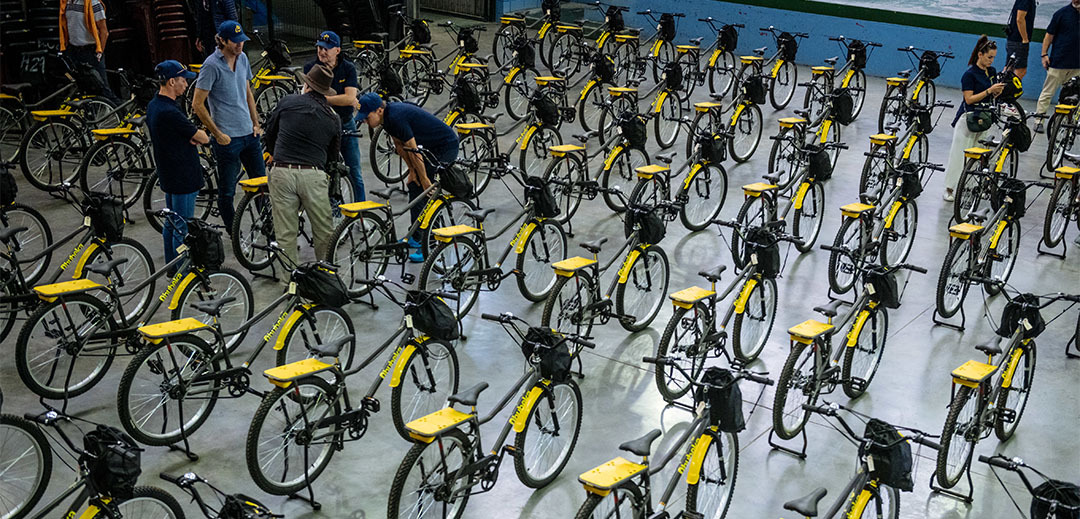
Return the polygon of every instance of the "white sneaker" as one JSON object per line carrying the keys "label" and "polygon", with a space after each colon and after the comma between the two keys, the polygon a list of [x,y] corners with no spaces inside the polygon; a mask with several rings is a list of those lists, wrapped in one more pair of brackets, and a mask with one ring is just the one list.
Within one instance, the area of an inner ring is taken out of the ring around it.
{"label": "white sneaker", "polygon": [[952,202],[956,199],[952,193],[946,192],[943,197],[943,199],[947,202]]}

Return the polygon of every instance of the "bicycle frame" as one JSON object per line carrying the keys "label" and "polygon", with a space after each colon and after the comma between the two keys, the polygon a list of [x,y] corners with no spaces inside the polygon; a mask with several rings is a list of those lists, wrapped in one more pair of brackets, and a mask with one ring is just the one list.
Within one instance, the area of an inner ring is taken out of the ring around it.
{"label": "bicycle frame", "polygon": [[[966,441],[977,442],[988,437],[993,428],[992,424],[996,416],[1002,409],[996,406],[1002,391],[1009,388],[1023,352],[1028,348],[1034,348],[1034,339],[1022,339],[1023,328],[1018,326],[996,364],[990,355],[985,365],[994,367],[992,373],[977,382],[964,376],[964,370],[969,364],[962,365],[952,372],[952,391],[950,402],[954,396],[959,384],[977,390],[978,410],[972,420],[974,422],[965,425],[972,426],[964,432],[963,436]],[[977,364],[982,364],[975,361],[968,361]]]}
{"label": "bicycle frame", "polygon": [[[627,238],[616,253],[607,264],[600,266],[594,253],[593,262],[588,266],[592,271],[595,282],[593,287],[598,300],[609,300],[618,285],[626,282],[630,267],[644,249],[639,240],[636,229],[631,236]],[[613,278],[607,290],[601,294],[599,290],[600,275],[609,270],[620,257],[623,261],[617,276]],[[558,276],[571,277],[576,275],[576,271],[568,271],[562,270],[553,264]],[[627,251],[626,255],[622,257],[623,251]]]}
{"label": "bicycle frame", "polygon": [[[1012,218],[1005,215],[1008,208],[1003,204],[997,211],[986,220],[985,225],[960,224],[950,227],[950,237],[965,240],[973,240],[972,246],[977,253],[969,255],[967,273],[979,272],[987,265],[990,250],[995,249],[1002,234]],[[986,232],[991,229],[993,230],[988,234]]]}

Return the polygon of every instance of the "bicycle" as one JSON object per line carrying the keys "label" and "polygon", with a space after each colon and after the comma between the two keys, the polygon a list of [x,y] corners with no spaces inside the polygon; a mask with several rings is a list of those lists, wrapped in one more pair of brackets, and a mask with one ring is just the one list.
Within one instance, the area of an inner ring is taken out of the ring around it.
{"label": "bicycle", "polygon": [[[859,192],[869,194],[880,199],[885,193],[887,179],[890,171],[899,167],[908,162],[923,163],[927,162],[929,154],[929,145],[928,136],[934,129],[935,122],[932,118],[933,108],[953,108],[952,103],[938,100],[932,107],[924,107],[912,102],[907,106],[906,127],[903,132],[898,135],[900,127],[892,126],[886,128],[887,133],[876,134],[869,137],[871,143],[870,150],[864,153],[866,157],[859,182]],[[866,198],[862,198],[863,203],[868,203]]]}
{"label": "bicycle", "polygon": [[682,66],[677,62],[672,61],[665,65],[657,94],[651,104],[648,112],[653,115],[654,133],[657,143],[661,148],[666,149],[674,145],[678,138],[684,122],[684,112],[689,110],[689,99],[691,92],[685,85]]}
{"label": "bicycle", "polygon": [[[700,55],[709,54],[709,58],[705,71],[696,71],[707,76],[710,93],[724,97],[736,83],[736,62],[734,53],[737,49],[738,39],[738,30],[746,27],[742,24],[723,24],[718,29],[712,17],[698,18],[698,21],[708,24],[716,34],[716,41]],[[699,65],[699,60],[693,60],[696,69]]]}
{"label": "bicycle", "polygon": [[[178,476],[160,472],[159,477],[163,480],[175,485],[192,497],[192,501],[197,505],[202,515],[208,519],[280,519],[286,516],[272,513],[266,506],[253,498],[242,494],[227,494],[194,472],[188,472]],[[202,484],[206,486],[214,493],[210,503],[199,492],[195,484]]]}
{"label": "bicycle", "polygon": [[[1080,508],[1072,498],[1075,494],[1075,485],[1063,481],[1052,479],[1036,469],[1028,465],[1021,459],[1017,457],[1011,459],[999,454],[989,457],[979,455],[979,461],[990,466],[992,471],[994,467],[1017,473],[1032,498],[1030,511],[1034,519],[1050,519],[1063,517],[1080,512]],[[1038,475],[1045,481],[1034,488],[1022,469],[1026,469]]]}
{"label": "bicycle", "polygon": [[[741,84],[749,69],[753,75],[768,77],[768,84],[767,88],[772,106],[777,110],[781,110],[787,106],[794,96],[797,83],[797,68],[794,61],[798,50],[798,39],[810,37],[804,32],[791,33],[784,31],[779,32],[774,26],[758,29],[770,33],[776,43],[777,51],[767,59],[763,58],[766,47],[753,50],[754,56],[741,56],[740,60],[742,64],[738,74],[737,82]],[[766,75],[762,73],[767,67],[769,71]],[[786,91],[782,89],[791,89]]]}
{"label": "bicycle", "polygon": [[[192,249],[196,241],[187,240],[175,259],[158,270],[137,275],[117,269],[129,260],[122,257],[86,267],[88,271],[107,278],[103,285],[87,278],[34,287],[33,292],[42,301],[28,317],[20,332],[15,345],[15,365],[21,379],[28,389],[43,398],[66,399],[82,395],[102,380],[117,355],[135,355],[140,349],[140,329],[166,302],[171,315],[177,319],[187,318],[201,325],[206,318],[202,310],[188,311],[191,301],[201,301],[218,295],[235,297],[240,302],[229,308],[224,320],[243,319],[253,313],[254,301],[248,280],[231,269],[196,264],[195,259],[206,252]],[[157,280],[175,271],[169,284],[156,298],[151,299]],[[230,345],[234,349],[244,337],[240,333]]]}
{"label": "bicycle", "polygon": [[586,49],[605,55],[605,49],[614,35],[621,33],[626,29],[622,12],[628,12],[629,8],[624,6],[610,5],[605,9],[601,2],[597,0],[590,4],[605,20],[596,31],[597,36],[593,42],[585,44],[582,25],[560,24],[555,25],[555,36],[547,50],[548,54],[546,62],[553,73],[568,78],[572,78],[579,72],[590,53]]}
{"label": "bicycle", "polygon": [[[563,470],[577,443],[583,413],[581,392],[570,371],[571,364],[583,349],[596,346],[580,335],[562,334],[543,327],[528,327],[524,332],[517,323],[528,324],[508,312],[500,315],[482,314],[483,319],[498,322],[520,345],[526,361],[525,371],[487,415],[481,417],[477,411],[478,397],[489,386],[485,381],[448,398],[448,407],[405,424],[413,443],[396,471],[389,493],[387,515],[388,519],[429,517],[433,514],[445,517],[461,517],[471,495],[490,491],[498,482],[502,460],[509,453],[519,480],[529,488],[537,489],[549,485]],[[483,451],[481,427],[492,420],[520,393],[518,405],[488,451]],[[467,413],[454,408],[454,404],[470,408]],[[514,435],[513,445],[506,442],[511,431]]]}
{"label": "bicycle", "polygon": [[839,207],[843,218],[832,244],[833,250],[829,258],[829,285],[833,294],[844,294],[853,288],[860,265],[868,263],[878,263],[882,266],[888,268],[905,262],[913,246],[918,224],[918,208],[916,201],[923,188],[923,172],[927,169],[943,172],[943,166],[927,163],[904,163],[897,169],[892,171],[884,185],[889,187],[881,199],[864,193],[862,197],[868,203],[852,203]]}
{"label": "bicycle", "polygon": [[[831,171],[836,166],[841,148],[836,144],[841,144],[841,126],[853,122],[850,107],[851,94],[846,89],[838,89],[826,94],[822,94],[823,109],[819,111],[816,119],[810,119],[814,115],[806,111],[795,110],[797,117],[787,117],[779,119],[779,132],[769,139],[774,140],[770,151],[768,173],[779,178],[778,185],[783,189],[788,189],[796,179],[796,173],[805,165],[808,155],[799,152],[809,147],[828,146],[827,163],[823,164]],[[801,83],[811,90],[816,90],[818,85],[811,83]]]}
{"label": "bicycle", "polygon": [[1080,168],[1075,167],[1080,165],[1080,155],[1074,155],[1066,153],[1063,157],[1075,166],[1061,166],[1055,169],[1055,179],[1044,219],[1043,236],[1042,241],[1050,248],[1056,247],[1063,239],[1070,221],[1076,221],[1080,230],[1080,188],[1077,177],[1080,172]]}
{"label": "bicycle", "polygon": [[[890,269],[868,264],[858,272],[864,288],[851,305],[851,310],[834,324],[840,306],[849,304],[841,300],[835,300],[812,309],[828,318],[825,324],[812,318],[789,329],[791,349],[778,380],[772,414],[773,430],[780,439],[791,440],[802,432],[809,418],[806,406],[813,406],[822,393],[829,394],[840,384],[845,395],[852,399],[862,396],[871,384],[882,361],[888,333],[888,309],[900,307],[901,292],[894,277],[897,271],[905,269],[924,274],[927,270],[910,264],[900,264]],[[833,344],[833,339],[841,328],[847,328],[842,346]],[[825,250],[832,250],[830,246],[821,246]]]}
{"label": "bicycle", "polygon": [[979,140],[980,144],[988,147],[974,147],[965,149],[965,164],[957,183],[956,194],[953,206],[953,221],[960,223],[967,221],[967,216],[980,211],[993,195],[998,184],[1006,178],[1016,178],[1019,162],[1018,154],[1026,150],[1032,140],[1030,132],[1019,119],[1010,118],[1006,120],[1000,141],[996,141],[992,138]]}
{"label": "bicycle", "polygon": [[[812,118],[817,119],[819,110],[815,110],[815,105],[822,106],[823,95],[827,95],[839,88],[844,88],[853,93],[854,100],[851,119],[856,119],[862,110],[866,95],[866,76],[864,70],[873,48],[880,47],[882,44],[866,40],[848,39],[842,36],[836,37],[828,37],[829,41],[835,41],[844,50],[845,62],[839,70],[835,69],[840,57],[834,57],[826,59],[827,66],[817,66],[811,67],[812,78],[811,83],[816,84],[818,88],[807,87],[803,102],[803,109],[810,113]],[[841,78],[838,85],[837,78]]]}
{"label": "bicycle", "polygon": [[[196,198],[194,216],[198,219],[205,221],[221,216],[217,204],[218,190],[216,186],[216,160],[210,146],[199,146],[198,151],[198,157],[202,172],[203,186],[199,191]],[[161,209],[166,208],[165,198],[166,194],[161,189],[156,170],[149,175],[145,182],[142,197],[143,216],[155,231],[162,231],[163,223],[156,215]]]}
{"label": "bicycle", "polygon": [[[1000,441],[1006,441],[1014,435],[1031,394],[1036,362],[1036,339],[1046,326],[1038,311],[1061,299],[1080,303],[1080,296],[1060,294],[1046,296],[1024,293],[1010,298],[1003,281],[981,278],[983,282],[996,285],[1008,301],[1002,312],[995,338],[974,347],[988,357],[986,363],[970,360],[952,371],[952,388],[948,414],[943,427],[935,474],[936,482],[945,489],[954,487],[969,468],[975,444],[989,436],[992,430]],[[994,356],[1001,356],[995,363]]]}
{"label": "bicycle", "polygon": [[896,49],[907,54],[917,72],[911,76],[912,68],[898,73],[897,77],[890,77],[886,79],[887,88],[879,110],[877,133],[885,133],[887,126],[898,126],[906,112],[906,108],[911,102],[924,107],[934,106],[936,101],[936,88],[933,80],[939,76],[943,62],[955,57],[952,53],[922,49],[909,46]]}
{"label": "bicycle", "polygon": [[[606,114],[609,120],[612,116],[607,113],[612,103],[605,97],[604,86],[608,87],[609,91],[617,88],[616,79],[617,69],[615,60],[610,55],[597,51],[589,51],[587,59],[589,66],[589,76],[579,95],[576,105],[577,117],[584,132],[589,132],[602,129],[601,124]],[[636,90],[634,90],[635,98],[631,106],[636,109]],[[605,134],[601,132],[601,139],[605,139]]]}
{"label": "bicycle", "polygon": [[259,30],[252,30],[250,34],[257,42],[262,50],[259,58],[252,65],[253,72],[251,82],[251,88],[254,96],[256,112],[260,123],[265,123],[269,116],[277,106],[281,99],[290,94],[299,92],[302,81],[299,66],[291,66],[291,56],[285,41],[281,39],[267,40]]}
{"label": "bicycle", "polygon": [[[838,404],[826,402],[824,406],[805,405],[807,411],[835,419],[842,427],[841,433],[850,441],[858,446],[858,461],[855,474],[824,514],[817,514],[819,503],[827,494],[827,488],[819,488],[802,498],[787,502],[783,505],[785,510],[794,511],[807,518],[860,518],[869,515],[885,519],[900,519],[900,490],[911,491],[911,473],[899,474],[903,466],[911,464],[911,452],[904,442],[913,442],[936,450],[940,446],[930,439],[932,435],[912,428],[895,426]],[[837,412],[843,410],[866,422],[863,434],[857,434]]]}
{"label": "bicycle", "polygon": [[509,44],[512,51],[512,57],[505,63],[511,67],[504,77],[502,86],[505,90],[503,95],[506,114],[512,119],[516,121],[520,120],[528,115],[531,86],[540,75],[535,66],[535,47],[536,41],[522,37],[518,37]]}
{"label": "bicycle", "polygon": [[[596,320],[605,325],[611,318],[617,319],[623,328],[631,332],[643,331],[654,320],[663,304],[670,277],[670,268],[666,253],[658,244],[666,233],[664,220],[671,221],[678,210],[672,203],[662,202],[652,207],[628,206],[626,216],[631,222],[631,231],[610,261],[601,267],[597,256],[608,237],[578,244],[593,255],[592,259],[578,256],[551,264],[558,278],[545,303],[540,325],[560,331],[589,335]],[[611,268],[625,251],[626,255],[606,291],[601,295],[600,276]],[[619,188],[610,188],[613,194],[625,200]]]}
{"label": "bicycle", "polygon": [[[1078,130],[1080,126],[1080,110],[1075,109],[1080,102],[1080,98],[1075,95],[1069,96],[1062,94],[1052,116],[1047,121],[1047,130],[1048,142],[1045,166],[1048,171],[1054,170],[1062,165],[1066,154],[1076,149]],[[1063,93],[1070,88],[1074,90],[1080,86],[1080,80],[1073,78],[1067,83],[1073,83],[1062,88]]]}
{"label": "bicycle", "polygon": [[550,146],[561,145],[563,141],[560,131],[563,119],[572,122],[576,114],[575,110],[567,104],[567,87],[565,78],[550,76],[539,76],[534,79],[538,87],[529,94],[529,109],[525,125],[514,142],[514,146],[519,150],[519,168],[527,173],[544,169],[543,164],[550,158],[548,150]]}
{"label": "bicycle", "polygon": [[[724,518],[730,506],[736,482],[739,459],[738,431],[742,428],[742,403],[737,385],[740,380],[749,380],[764,385],[772,385],[773,381],[764,376],[738,368],[733,370],[711,367],[695,378],[669,359],[661,357],[644,357],[642,362],[672,367],[682,372],[695,388],[692,406],[676,402],[670,404],[693,413],[693,420],[668,451],[655,460],[651,459],[652,445],[662,432],[656,428],[640,438],[620,444],[619,449],[641,457],[642,461],[637,463],[618,457],[578,476],[588,496],[574,518],[581,519],[620,517],[668,518],[667,508],[677,486],[684,477],[687,485],[686,512],[701,517]],[[651,478],[658,474],[681,451],[685,451],[681,463],[666,485],[654,509]]]}
{"label": "bicycle", "polygon": [[[765,103],[765,94],[759,56],[744,56],[740,58],[745,70],[748,63],[755,73],[748,75],[741,73],[736,79],[735,97],[729,106],[733,109],[732,114],[727,123],[728,131],[733,137],[728,140],[730,156],[739,164],[750,160],[760,143],[763,125],[763,118],[759,105]],[[719,128],[719,123],[727,109],[714,110],[720,106],[709,106],[710,128]]]}
{"label": "bicycle", "polygon": [[[96,429],[84,434],[83,445],[88,448],[91,444],[103,446],[109,431],[120,433],[110,427],[67,415],[46,405],[46,412],[39,414],[26,413],[22,418],[11,414],[0,414],[0,458],[7,462],[0,481],[12,479],[6,489],[27,488],[26,496],[4,501],[0,511],[7,517],[28,517],[32,519],[43,519],[56,510],[64,510],[64,501],[70,499],[64,517],[97,518],[120,518],[161,517],[169,519],[185,518],[180,504],[166,491],[150,486],[136,486],[132,473],[138,474],[138,466],[131,467],[133,459],[138,464],[138,447],[128,440],[121,440],[108,446],[109,451],[88,452],[72,441],[60,424],[78,421],[93,425]],[[31,515],[52,479],[54,451],[66,453],[64,464],[75,471],[75,481],[36,513]],[[52,430],[60,446],[54,449],[45,430]],[[124,456],[122,466],[103,466],[106,461],[116,461],[117,456]],[[16,483],[15,478],[26,480]]]}

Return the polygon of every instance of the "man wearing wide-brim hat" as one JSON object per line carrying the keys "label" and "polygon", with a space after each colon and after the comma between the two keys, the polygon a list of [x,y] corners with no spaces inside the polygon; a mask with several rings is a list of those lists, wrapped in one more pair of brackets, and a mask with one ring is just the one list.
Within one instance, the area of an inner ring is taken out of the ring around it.
{"label": "man wearing wide-brim hat", "polygon": [[302,206],[312,227],[316,259],[326,259],[332,230],[331,208],[328,194],[329,180],[325,167],[328,161],[338,160],[342,122],[327,101],[325,97],[335,95],[332,85],[333,73],[321,63],[312,67],[303,78],[304,86],[302,93],[285,96],[269,117],[265,128],[265,144],[270,156],[269,186],[272,205],[275,234],[286,259],[296,263],[299,257],[297,248],[298,214]]}

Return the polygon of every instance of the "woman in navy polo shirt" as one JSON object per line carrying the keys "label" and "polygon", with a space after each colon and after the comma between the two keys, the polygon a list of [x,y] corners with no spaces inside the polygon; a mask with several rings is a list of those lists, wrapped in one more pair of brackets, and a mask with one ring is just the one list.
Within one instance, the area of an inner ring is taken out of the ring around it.
{"label": "woman in navy polo shirt", "polygon": [[953,121],[954,131],[945,178],[945,189],[944,200],[954,201],[954,191],[965,162],[964,150],[973,146],[986,132],[973,132],[969,130],[964,114],[975,109],[975,105],[987,101],[1001,93],[1005,85],[1001,83],[992,84],[992,79],[997,72],[991,66],[997,54],[997,45],[984,34],[979,39],[969,59],[969,69],[965,71],[961,79],[961,85],[964,98]]}

